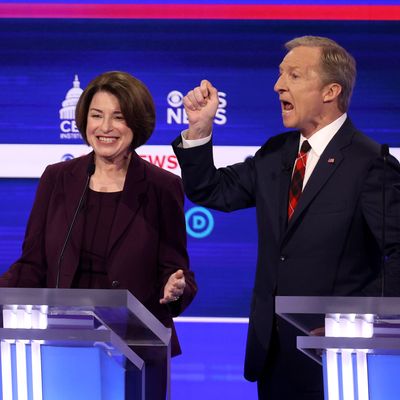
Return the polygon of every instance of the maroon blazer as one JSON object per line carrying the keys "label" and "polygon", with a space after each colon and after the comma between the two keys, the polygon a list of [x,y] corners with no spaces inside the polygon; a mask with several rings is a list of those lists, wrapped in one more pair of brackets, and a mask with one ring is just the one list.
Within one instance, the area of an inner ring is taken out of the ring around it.
{"label": "maroon blazer", "polygon": [[[127,289],[155,315],[164,325],[173,329],[172,346],[172,354],[178,354],[180,350],[172,319],[183,311],[190,303],[196,294],[197,288],[193,274],[190,270],[186,245],[186,231],[183,207],[184,198],[181,179],[177,176],[143,160],[134,152],[127,173],[124,187],[111,232],[107,253],[108,289]],[[41,177],[26,230],[21,257],[0,278],[0,286],[15,287],[55,287],[60,253],[86,181],[88,165],[92,162],[93,153],[75,159],[48,166]],[[70,288],[79,263],[84,221],[84,214],[82,210],[78,215],[64,254],[61,266],[59,287]],[[176,302],[161,306],[158,301],[162,296],[164,287],[170,275],[179,269],[183,269],[187,283],[183,296]]]}

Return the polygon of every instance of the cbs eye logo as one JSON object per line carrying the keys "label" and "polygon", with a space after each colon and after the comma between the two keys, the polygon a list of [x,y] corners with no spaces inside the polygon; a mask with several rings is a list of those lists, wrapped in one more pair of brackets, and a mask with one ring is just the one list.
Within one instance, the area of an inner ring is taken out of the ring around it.
{"label": "cbs eye logo", "polygon": [[204,238],[210,235],[213,230],[214,226],[214,219],[210,211],[203,207],[193,207],[187,211],[185,215],[186,221],[186,225],[187,233],[192,237],[199,239]]}
{"label": "cbs eye logo", "polygon": [[167,99],[169,106],[176,108],[182,106],[183,102],[183,94],[175,89],[168,94]]}
{"label": "cbs eye logo", "polygon": [[75,157],[72,155],[73,154],[68,153],[64,154],[61,158],[61,161],[67,161],[72,159]]}

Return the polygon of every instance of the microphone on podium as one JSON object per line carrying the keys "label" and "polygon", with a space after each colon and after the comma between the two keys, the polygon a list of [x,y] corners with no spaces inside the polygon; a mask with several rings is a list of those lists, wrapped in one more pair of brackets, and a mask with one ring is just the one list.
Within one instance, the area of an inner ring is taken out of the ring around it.
{"label": "microphone on podium", "polygon": [[78,203],[78,205],[73,216],[71,223],[68,230],[64,241],[63,246],[58,259],[57,268],[56,288],[59,288],[61,268],[63,258],[66,247],[70,238],[71,234],[73,228],[78,214],[82,207],[82,205],[88,189],[91,176],[95,173],[95,165],[92,161],[88,166],[87,171],[87,178],[85,184],[84,189]]}

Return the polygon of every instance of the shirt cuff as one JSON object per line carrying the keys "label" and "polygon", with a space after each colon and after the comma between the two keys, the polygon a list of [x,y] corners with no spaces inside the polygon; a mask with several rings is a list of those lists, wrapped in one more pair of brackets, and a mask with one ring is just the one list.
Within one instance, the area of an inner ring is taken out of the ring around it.
{"label": "shirt cuff", "polygon": [[197,139],[191,140],[186,139],[185,136],[188,130],[185,130],[181,132],[182,142],[182,147],[185,148],[190,148],[199,146],[203,145],[207,143],[211,140],[211,134],[208,136],[204,138]]}

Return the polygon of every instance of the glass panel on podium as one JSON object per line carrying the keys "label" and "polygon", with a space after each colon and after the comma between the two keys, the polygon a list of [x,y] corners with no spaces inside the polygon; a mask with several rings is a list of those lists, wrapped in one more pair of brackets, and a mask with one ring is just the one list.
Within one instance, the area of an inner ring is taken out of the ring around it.
{"label": "glass panel on podium", "polygon": [[325,399],[330,400],[396,400],[400,398],[400,334],[400,298],[388,297],[318,297],[277,296],[276,301],[276,313],[302,331],[306,336],[297,336],[297,348],[324,366],[324,376]]}
{"label": "glass panel on podium", "polygon": [[47,289],[1,288],[0,293],[0,304],[2,308],[2,324],[0,330],[1,380],[1,391],[3,400],[85,399],[119,400],[126,399],[152,399],[151,391],[160,383],[160,376],[165,378],[167,389],[167,399],[169,397],[170,355],[171,330],[166,328],[128,291],[122,290]]}

